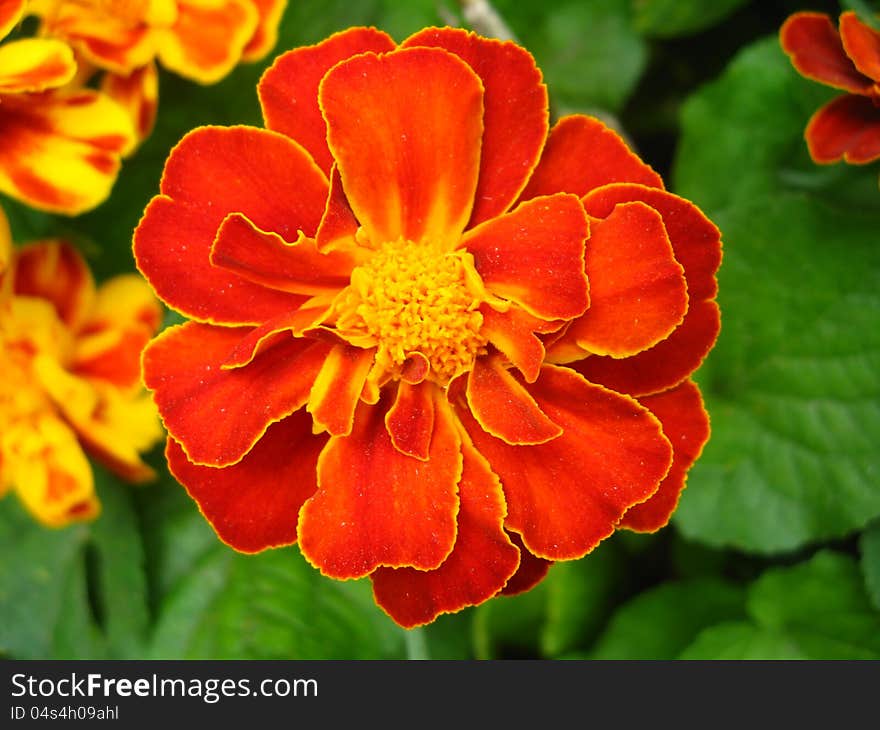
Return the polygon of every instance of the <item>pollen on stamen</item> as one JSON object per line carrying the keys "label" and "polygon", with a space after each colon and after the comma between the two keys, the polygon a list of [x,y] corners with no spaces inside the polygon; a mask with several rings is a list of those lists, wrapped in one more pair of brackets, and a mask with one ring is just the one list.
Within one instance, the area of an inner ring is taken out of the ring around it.
{"label": "pollen on stamen", "polygon": [[444,386],[455,376],[470,369],[476,357],[485,351],[487,340],[481,333],[482,317],[478,309],[481,300],[471,284],[472,276],[465,275],[468,265],[463,252],[449,252],[430,245],[400,240],[383,244],[371,258],[352,272],[350,285],[337,305],[337,331],[347,338],[363,340],[365,335],[377,348],[376,363],[393,377],[399,378],[409,358],[415,353],[422,354],[429,364],[428,379]]}

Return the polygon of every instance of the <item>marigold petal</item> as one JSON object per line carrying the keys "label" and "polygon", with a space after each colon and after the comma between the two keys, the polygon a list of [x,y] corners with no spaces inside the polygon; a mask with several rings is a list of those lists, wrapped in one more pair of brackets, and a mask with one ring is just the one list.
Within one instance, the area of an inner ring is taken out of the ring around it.
{"label": "marigold petal", "polygon": [[318,490],[300,512],[298,531],[301,550],[306,559],[325,575],[340,579],[364,577],[379,567],[413,567],[420,570],[434,570],[448,557],[456,540],[456,522],[459,504],[456,486],[462,473],[461,440],[442,392],[435,388],[435,424],[428,461],[422,461],[401,453],[393,444],[384,423],[384,414],[388,406],[387,398],[376,405],[359,403],[352,432],[348,436],[331,438],[318,460]]}
{"label": "marigold petal", "polygon": [[145,140],[150,134],[154,126],[158,107],[158,69],[153,61],[132,71],[127,75],[110,72],[105,73],[102,78],[100,87],[103,92],[121,106],[127,112],[139,140]]}
{"label": "marigold petal", "polygon": [[780,40],[782,48],[790,57],[792,64],[802,75],[819,82],[854,93],[864,93],[873,85],[873,81],[858,70],[845,51],[841,38],[829,17],[825,14],[812,12],[798,12],[788,17],[780,29]]}
{"label": "marigold petal", "polygon": [[161,181],[161,194],[151,201],[133,236],[136,263],[158,294],[170,306],[195,319],[227,324],[259,324],[285,311],[296,310],[303,298],[264,288],[210,264],[209,257],[217,229],[229,213],[240,212],[261,230],[275,232],[285,240],[296,240],[299,229],[309,236],[314,236],[328,190],[326,179],[303,149],[284,136],[250,127],[202,127],[186,135],[170,154]]}
{"label": "marigold petal", "polygon": [[398,386],[395,400],[385,417],[386,428],[394,446],[403,453],[426,462],[429,457],[434,422],[433,383],[423,381],[413,384],[402,380]]}
{"label": "marigold petal", "polygon": [[508,581],[501,592],[502,595],[509,596],[515,595],[529,591],[545,578],[553,562],[533,555],[524,545],[520,536],[516,533],[509,533],[509,537],[520,553],[520,561],[517,571]]}
{"label": "marigold petal", "polygon": [[548,323],[531,315],[521,308],[514,305],[504,312],[497,311],[486,303],[479,308],[483,318],[481,333],[518,368],[528,382],[533,382],[538,376],[546,354],[544,345],[535,333],[541,332],[548,327]]}
{"label": "marigold petal", "polygon": [[721,262],[722,252],[720,231],[692,202],[663,190],[634,184],[614,184],[595,190],[583,199],[584,207],[591,216],[607,219],[617,204],[631,202],[642,202],[655,209],[661,216],[676,259],[684,267],[690,301],[712,298],[717,294],[717,283],[715,275]]}
{"label": "marigold petal", "polygon": [[328,196],[324,213],[315,238],[318,251],[330,251],[336,249],[349,249],[356,245],[355,237],[359,228],[359,224],[350,206],[342,188],[342,182],[338,169],[334,163],[331,170],[330,179],[330,192]]}
{"label": "marigold petal", "polygon": [[153,334],[145,326],[128,329],[118,328],[103,330],[78,338],[76,342],[71,362],[69,366],[72,373],[86,378],[102,380],[124,389],[131,389],[140,383],[140,356]]}
{"label": "marigold petal", "polygon": [[836,162],[842,158],[850,164],[865,164],[880,158],[880,109],[869,98],[852,95],[844,95],[833,100],[818,110],[811,118],[805,131],[805,136],[810,154],[815,162],[825,164]]}
{"label": "marigold petal", "polygon": [[469,227],[506,212],[525,186],[540,157],[549,128],[548,95],[541,74],[529,52],[514,43],[485,38],[461,29],[447,27],[423,29],[403,42],[402,47],[424,46],[444,48],[464,60],[481,79],[484,89],[484,127],[479,178]]}
{"label": "marigold petal", "polygon": [[156,28],[158,57],[164,67],[176,73],[203,84],[213,83],[226,76],[240,60],[245,47],[257,29],[259,16],[252,2],[248,0],[216,0],[210,3],[188,0],[179,0],[176,23],[169,29]]}
{"label": "marigold petal", "polygon": [[560,119],[551,130],[540,161],[520,199],[528,200],[537,196],[564,192],[582,196],[595,189],[607,184],[621,182],[636,183],[651,187],[663,188],[662,178],[636,155],[619,135],[596,118],[580,115],[569,115]]}
{"label": "marigold petal", "polygon": [[85,321],[95,301],[95,284],[89,267],[78,251],[66,241],[52,240],[27,245],[16,250],[14,272],[14,291],[16,295],[33,297],[45,300],[51,303],[60,319],[72,330],[77,330]]}
{"label": "marigold petal", "polygon": [[26,4],[26,0],[0,0],[0,39],[9,34],[22,18],[24,14]]}
{"label": "marigold petal", "polygon": [[664,339],[682,322],[688,306],[688,296],[683,267],[676,261],[660,214],[643,202],[618,204],[608,217],[591,226],[591,235],[586,252],[586,270],[590,285],[590,308],[572,324],[565,336],[589,352],[618,358],[630,356],[647,349]]}
{"label": "marigold petal", "polygon": [[668,470],[672,459],[672,450],[656,418],[635,400],[588,382],[568,368],[545,366],[538,380],[526,387],[543,412],[563,429],[563,435],[547,443],[533,446],[511,446],[485,432],[476,422],[461,399],[456,399],[457,412],[477,448],[488,460],[501,479],[508,506],[507,528],[519,533],[528,551],[547,560],[579,559],[612,533],[625,510],[653,495]]}
{"label": "marigold petal", "polygon": [[252,329],[235,344],[222,364],[223,369],[240,368],[250,363],[256,356],[281,340],[302,336],[305,331],[310,330],[324,320],[329,308],[325,307],[308,307],[280,314],[261,325]]}
{"label": "marigold petal", "polygon": [[64,43],[53,39],[26,38],[0,45],[0,93],[38,92],[63,85],[72,79],[76,72],[76,65],[71,48]]}
{"label": "marigold petal", "polygon": [[[157,413],[147,394],[139,389],[134,390],[129,387],[123,390],[107,380],[83,377],[77,373],[70,372],[60,360],[47,352],[39,352],[33,359],[32,369],[34,378],[90,450],[123,477],[138,481],[154,476],[152,470],[141,461],[139,454],[151,448],[161,437],[162,433]],[[137,364],[139,351],[129,351],[129,355]],[[130,368],[130,364],[125,362],[124,366]]]}
{"label": "marigold petal", "polygon": [[502,528],[506,510],[500,483],[487,462],[463,434],[462,443],[463,467],[459,485],[460,507],[458,515],[458,532],[453,551],[436,570],[421,571],[410,568],[378,568],[371,576],[376,602],[399,624],[407,628],[432,622],[439,614],[456,612],[466,607],[480,604],[497,594],[515,572],[519,564],[519,552]]}
{"label": "marigold petal", "polygon": [[278,56],[259,82],[258,93],[266,127],[285,134],[303,145],[322,169],[329,174],[333,161],[326,140],[326,125],[318,104],[318,88],[323,77],[336,64],[355,55],[368,52],[382,53],[393,50],[396,44],[387,34],[374,28],[351,28],[335,34],[316,45],[297,48]]}
{"label": "marigold petal", "polygon": [[467,378],[466,394],[471,413],[485,431],[511,445],[530,445],[546,443],[562,435],[562,428],[551,420],[541,409],[529,393],[504,366],[499,358],[482,357],[477,359]]}
{"label": "marigold petal", "polygon": [[357,264],[357,260],[351,251],[344,252],[334,251],[323,253],[317,249],[314,239],[302,236],[294,243],[289,243],[276,233],[262,231],[243,215],[233,213],[226,217],[218,230],[210,255],[211,263],[234,273],[249,281],[271,289],[307,295],[339,291],[348,285],[351,271]]}
{"label": "marigold petal", "polygon": [[166,452],[170,471],[192,497],[221,540],[240,552],[253,553],[269,548],[293,544],[297,539],[297,516],[301,507],[317,488],[316,467],[318,456],[326,441],[326,436],[316,436],[311,433],[311,420],[305,412],[299,411],[271,426],[249,452],[236,464],[220,468],[192,464],[179,444],[169,437]]}
{"label": "marigold petal", "polygon": [[287,4],[287,0],[250,0],[258,13],[258,24],[242,53],[242,61],[252,62],[260,60],[268,54],[277,43],[278,35],[278,27]]}
{"label": "marigold petal", "polygon": [[0,118],[0,191],[39,209],[71,215],[78,214],[99,204],[109,195],[120,165],[120,158],[134,143],[134,132],[124,111],[110,99],[97,92],[85,90],[4,96]]}
{"label": "marigold petal", "polygon": [[588,284],[584,269],[585,240],[589,234],[589,224],[582,205],[574,195],[558,194],[524,202],[511,212],[480,225],[465,234],[461,243],[473,256],[476,269],[486,286],[492,293],[515,302],[531,314],[545,320],[570,319],[583,313],[589,303]]}
{"label": "marigold petal", "polygon": [[880,33],[861,21],[856,13],[850,10],[842,13],[839,20],[840,38],[847,55],[852,61],[858,71],[875,81],[880,82]]}
{"label": "marigold petal", "polygon": [[12,242],[11,231],[7,217],[2,208],[0,208],[0,305],[5,297],[10,278],[3,276],[11,264],[13,256],[13,246]]}
{"label": "marigold petal", "polygon": [[[617,359],[605,356],[591,356],[569,365],[592,382],[601,384],[616,391],[638,396],[656,393],[669,389],[682,382],[699,367],[713,346],[720,330],[720,311],[714,299],[690,303],[688,311],[681,325],[665,339],[653,347],[629,358]],[[548,358],[553,358],[550,351]]]}
{"label": "marigold petal", "polygon": [[630,508],[623,516],[619,526],[641,532],[654,532],[667,524],[678,503],[681,493],[685,487],[688,470],[699,456],[710,435],[709,418],[704,407],[698,387],[691,381],[686,381],[673,389],[656,395],[639,398],[640,403],[646,407],[661,421],[664,433],[673,446],[673,464],[655,494],[646,501]]}
{"label": "marigold petal", "polygon": [[189,323],[167,329],[150,343],[143,355],[144,383],[154,394],[154,399],[167,429],[174,439],[180,443],[193,463],[211,466],[224,466],[238,462],[264,434],[269,425],[286,417],[303,406],[329,349],[326,344],[314,341],[286,338],[274,342],[245,367],[230,370],[221,367],[239,340],[247,334],[246,328],[223,328],[197,323]]}
{"label": "marigold petal", "polygon": [[19,498],[30,513],[43,524],[50,527],[63,527],[73,522],[93,519],[100,513],[100,505],[95,494],[91,467],[75,436],[66,424],[52,416],[47,415],[40,418],[26,429],[4,430],[3,437],[4,452],[11,463],[4,465],[4,471],[15,485]]}
{"label": "marigold petal", "polygon": [[372,367],[375,356],[375,349],[364,349],[345,344],[332,347],[315,379],[308,398],[307,411],[312,414],[316,431],[325,430],[335,436],[343,436],[350,433],[354,420],[356,407],[368,375]]}
{"label": "marigold petal", "polygon": [[403,239],[416,242],[425,241],[453,248],[470,218],[479,171],[483,108],[481,79],[459,58],[441,49],[419,47],[399,50],[379,56],[371,53],[357,56],[334,67],[324,76],[319,89],[319,100],[327,126],[327,141],[339,168],[348,201],[373,245]]}

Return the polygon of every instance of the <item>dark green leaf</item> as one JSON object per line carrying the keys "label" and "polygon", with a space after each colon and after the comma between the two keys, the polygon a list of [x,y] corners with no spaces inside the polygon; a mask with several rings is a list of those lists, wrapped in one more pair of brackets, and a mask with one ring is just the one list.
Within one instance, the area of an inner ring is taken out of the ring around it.
{"label": "dark green leaf", "polygon": [[848,556],[824,550],[810,560],[795,566],[768,570],[748,590],[747,609],[751,621],[723,624],[706,629],[680,657],[690,659],[880,659],[880,615],[872,609],[856,562]]}
{"label": "dark green leaf", "polygon": [[689,35],[711,27],[725,18],[748,1],[746,0],[715,0],[711,2],[704,0],[633,0],[634,28],[648,37],[666,38]]}
{"label": "dark green leaf", "polygon": [[861,564],[866,586],[873,605],[880,612],[880,519],[867,528],[860,538]]}
{"label": "dark green leaf", "polygon": [[775,195],[716,217],[725,235],[725,260],[719,276],[723,332],[699,376],[712,420],[712,438],[693,470],[674,520],[688,538],[716,546],[731,546],[764,553],[791,550],[816,540],[842,536],[859,529],[880,513],[880,484],[875,477],[880,467],[880,383],[876,375],[880,368],[880,246],[876,245],[880,216],[875,212],[844,212],[805,195]]}
{"label": "dark green leaf", "polygon": [[589,655],[596,659],[673,659],[690,644],[702,629],[720,622],[735,619],[744,615],[744,594],[743,589],[717,579],[706,578],[689,581],[667,583],[639,595],[627,603],[618,610]]}

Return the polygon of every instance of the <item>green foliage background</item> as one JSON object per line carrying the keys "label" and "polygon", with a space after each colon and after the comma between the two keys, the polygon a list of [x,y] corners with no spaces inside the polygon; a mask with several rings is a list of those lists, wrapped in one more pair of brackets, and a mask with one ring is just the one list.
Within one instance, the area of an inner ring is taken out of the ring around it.
{"label": "green foliage background", "polygon": [[[97,468],[103,515],[94,523],[51,532],[35,525],[12,496],[0,502],[0,654],[16,658],[399,658],[415,655],[441,659],[471,658],[694,659],[739,658],[880,659],[880,196],[877,167],[814,166],[801,137],[808,117],[835,92],[798,76],[780,49],[775,35],[787,14],[804,8],[839,14],[838,3],[753,0],[497,0],[496,7],[545,73],[555,114],[581,110],[614,121],[675,192],[694,200],[724,232],[725,255],[720,277],[723,334],[699,376],[714,430],[671,525],[655,535],[617,534],[580,562],[555,565],[546,580],[530,593],[443,617],[416,636],[398,628],[373,604],[369,583],[324,580],[290,548],[244,557],[221,544],[181,488],[167,475],[160,449],[150,456],[162,476],[157,483],[132,488]],[[200,124],[261,123],[254,85],[274,53],[262,64],[241,67],[220,84],[203,88],[163,72],[157,130],[126,163],[110,200],[86,216],[67,218],[39,213],[4,199],[17,242],[62,235],[79,244],[100,279],[132,268],[131,232],[155,191],[167,153],[185,132]],[[457,5],[426,0],[290,0],[275,53],[319,40],[350,25],[374,24],[401,40],[422,26],[456,22]],[[863,11],[869,2],[844,3]]]}

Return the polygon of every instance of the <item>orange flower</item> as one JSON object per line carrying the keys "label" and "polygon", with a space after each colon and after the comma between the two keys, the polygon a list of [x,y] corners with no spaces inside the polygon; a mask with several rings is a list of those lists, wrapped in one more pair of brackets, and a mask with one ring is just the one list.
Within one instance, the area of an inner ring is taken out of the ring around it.
{"label": "orange flower", "polygon": [[570,115],[549,130],[547,93],[533,59],[523,48],[450,28],[423,30],[398,46],[381,31],[358,27],[280,56],[262,78],[258,90],[267,127],[203,127],[188,134],[170,154],[159,189],[134,234],[136,262],[162,299],[194,321],[166,330],[144,350],[144,374],[170,435],[166,451],[170,466],[224,541],[245,553],[297,542],[304,556],[327,576],[343,579],[371,576],[377,602],[401,625],[414,626],[504,592],[524,591],[539,581],[552,561],[581,558],[620,526],[653,531],[668,521],[690,467],[708,436],[708,420],[691,376],[713,344],[719,328],[715,274],[720,258],[719,232],[694,205],[664,190],[659,177],[596,119]]}
{"label": "orange flower", "polygon": [[[0,45],[0,166],[0,191],[37,208],[68,214],[76,214],[95,207],[108,196],[119,169],[120,157],[134,142],[132,127],[123,110],[104,95],[92,90],[56,90],[69,82],[77,71],[71,48],[58,40],[25,38]],[[0,38],[5,37],[21,19],[25,10],[25,0],[0,0]]]}
{"label": "orange flower", "polygon": [[156,59],[168,70],[203,84],[214,83],[225,76],[241,61],[254,61],[264,57],[277,41],[277,29],[287,0],[31,0],[30,12],[41,17],[43,34],[68,40],[85,63],[96,69],[106,71],[101,83],[102,89],[128,110],[141,140],[149,135],[154,123],[158,99],[158,77]]}
{"label": "orange flower", "polygon": [[[14,487],[24,505],[41,522],[52,527],[95,517],[101,509],[94,491],[92,471],[82,447],[115,472],[129,481],[144,481],[154,474],[138,455],[161,439],[161,428],[153,405],[140,384],[139,358],[142,348],[159,327],[160,307],[144,282],[135,275],[119,276],[96,289],[86,264],[71,246],[58,240],[28,245],[11,253],[11,266],[0,281],[0,424],[0,494]],[[0,250],[10,251],[8,224],[0,211]]]}
{"label": "orange flower", "polygon": [[815,162],[824,164],[836,162],[842,159],[851,164],[864,164],[880,159],[880,33],[862,22],[852,10],[840,15],[839,34],[826,14],[801,11],[789,17],[780,30],[781,43],[796,69],[806,77],[848,92],[836,98],[818,110],[810,119],[805,134],[810,154]]}

